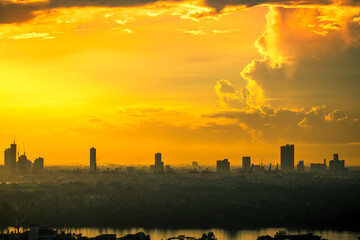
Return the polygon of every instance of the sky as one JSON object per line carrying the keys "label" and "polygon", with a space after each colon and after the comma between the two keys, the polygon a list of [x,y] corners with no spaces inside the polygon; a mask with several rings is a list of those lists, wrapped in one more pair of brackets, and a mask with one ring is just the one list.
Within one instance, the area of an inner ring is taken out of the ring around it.
{"label": "sky", "polygon": [[254,164],[280,163],[280,145],[295,144],[295,163],[303,159],[305,164],[322,163],[324,158],[331,160],[333,152],[346,161],[346,165],[360,165],[360,5],[359,1],[317,0],[294,1],[274,0],[166,0],[0,0],[0,149],[6,149],[15,138],[20,153],[26,152],[31,161],[40,156],[45,157],[45,165],[89,165],[89,148],[96,147],[98,165],[118,164],[122,165],[153,164],[155,152],[161,152],[166,165],[190,164],[195,160],[201,165],[215,165],[216,160],[228,158],[232,165],[241,165],[241,156],[251,156]]}

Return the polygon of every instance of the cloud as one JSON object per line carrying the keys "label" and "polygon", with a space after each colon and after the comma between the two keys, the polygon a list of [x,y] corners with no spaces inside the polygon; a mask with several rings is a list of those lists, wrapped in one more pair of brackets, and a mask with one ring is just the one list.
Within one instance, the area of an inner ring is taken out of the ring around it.
{"label": "cloud", "polygon": [[[358,101],[358,97],[360,93],[360,82],[356,80],[360,78],[360,26],[355,20],[359,14],[358,8],[294,8],[272,7],[267,16],[267,24],[265,33],[256,41],[255,45],[263,56],[263,59],[256,59],[246,66],[241,73],[241,77],[245,80],[253,102],[260,105],[265,103],[279,106],[284,105],[302,107],[308,107],[325,104],[334,108],[360,109],[360,104],[353,104]],[[322,34],[314,33],[314,29]]]}
{"label": "cloud", "polygon": [[235,88],[231,83],[229,80],[224,79],[217,81],[217,82],[215,86],[215,90],[219,98],[219,106],[221,107],[236,108],[240,108],[247,107],[248,105],[247,100],[248,92],[246,88],[239,92],[239,91],[235,90]]}
{"label": "cloud", "polygon": [[238,30],[236,29],[229,29],[225,30],[212,30],[212,32],[214,35],[223,34],[235,32]]}
{"label": "cloud", "polygon": [[[254,60],[243,69],[241,75],[246,84],[242,92],[238,90],[227,80],[219,80],[215,87],[222,110],[203,115],[212,119],[228,119],[235,120],[244,125],[247,132],[260,141],[271,143],[275,142],[316,143],[333,143],[348,144],[360,142],[359,106],[360,84],[360,26],[357,20],[359,13],[359,8],[336,7],[326,8],[276,7],[272,6],[267,15],[267,21],[266,30],[255,44],[263,58]],[[331,110],[346,108],[351,112],[347,113],[343,110]],[[324,104],[332,106],[327,108]]]}
{"label": "cloud", "polygon": [[222,11],[225,13],[227,8],[232,7],[242,7],[234,9],[237,10],[261,5],[304,6],[309,6],[314,5],[319,6],[323,5],[326,6],[330,5],[339,6],[359,6],[359,2],[356,0],[298,0],[295,1],[283,0],[272,1],[268,0],[207,0],[203,1],[185,0],[123,0],[119,1],[113,0],[58,0],[36,1],[18,1],[16,2],[4,0],[0,0],[0,24],[15,23],[19,23],[28,21],[36,17],[42,11],[47,11],[59,8],[103,7],[107,8],[126,7],[138,7],[159,4],[160,6],[169,3],[176,3],[183,4],[183,7],[188,8],[187,13],[173,13],[178,14],[185,19],[191,19],[196,21],[200,18],[218,14]]}
{"label": "cloud", "polygon": [[[325,120],[330,121],[344,121],[348,119],[348,117],[345,112],[338,110],[336,110],[332,112],[325,116]],[[353,121],[356,121],[354,118]]]}
{"label": "cloud", "polygon": [[177,30],[182,32],[182,33],[194,35],[205,35],[206,33],[205,31],[201,29],[199,30],[191,30],[181,29],[177,29]]}
{"label": "cloud", "polygon": [[59,8],[88,7],[134,7],[143,6],[160,2],[181,2],[181,0],[167,0],[163,1],[155,0],[120,0],[122,1],[111,0],[53,0],[34,2],[25,2],[23,1],[13,2],[2,0],[0,0],[0,24],[14,23],[18,23],[25,22],[34,18],[39,14],[39,11],[44,11],[51,10]]}
{"label": "cloud", "polygon": [[136,18],[127,16],[125,16],[121,19],[114,19],[115,22],[121,25],[124,25],[128,23],[133,22],[137,19]]}
{"label": "cloud", "polygon": [[48,33],[44,33],[30,32],[32,33],[28,33],[13,35],[7,37],[10,38],[18,40],[21,39],[38,38],[47,39],[52,39],[56,37],[54,36],[52,36]]}
{"label": "cloud", "polygon": [[297,124],[299,126],[303,128],[311,128],[312,127],[309,123],[308,119],[305,117],[304,118],[304,119]]}
{"label": "cloud", "polygon": [[127,34],[131,34],[134,32],[130,29],[126,28],[122,28],[116,27],[117,28],[112,28],[112,30],[118,32],[118,33]]}
{"label": "cloud", "polygon": [[325,5],[323,6],[331,5],[335,5],[340,6],[338,5],[349,6],[358,6],[359,2],[356,0],[343,1],[341,0],[306,0],[302,1],[298,0],[205,0],[206,5],[215,9],[219,12],[227,7],[236,6],[244,6],[248,8],[260,5],[271,5],[294,6],[301,6],[318,5],[318,6]]}
{"label": "cloud", "polygon": [[258,132],[258,141],[264,141],[270,143],[276,142],[315,143],[348,143],[360,141],[360,124],[351,117],[342,119],[342,121],[327,121],[328,113],[325,106],[321,106],[315,107],[309,110],[299,109],[272,108],[267,106],[256,109],[228,110],[224,110],[204,115],[204,117],[213,118],[223,118],[236,120],[246,126],[249,133],[254,132]]}

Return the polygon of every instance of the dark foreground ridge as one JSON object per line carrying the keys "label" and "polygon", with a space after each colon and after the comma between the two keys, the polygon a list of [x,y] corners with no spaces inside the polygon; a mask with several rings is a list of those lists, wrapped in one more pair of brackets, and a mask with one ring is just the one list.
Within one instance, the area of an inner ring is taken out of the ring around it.
{"label": "dark foreground ridge", "polygon": [[46,182],[8,183],[0,184],[0,226],[28,226],[33,223],[57,227],[69,226],[73,227],[156,228],[192,228],[203,229],[220,228],[232,230],[259,228],[287,228],[347,230],[359,231],[360,201],[360,175],[333,176],[305,174],[248,176],[244,175],[222,176],[211,174],[206,175],[162,174],[157,175],[137,173],[124,175],[111,174],[99,175],[65,173],[57,182]]}
{"label": "dark foreground ridge", "polygon": [[[1,240],[151,240],[150,235],[140,232],[133,234],[128,234],[119,238],[117,238],[116,234],[102,234],[95,237],[88,237],[84,236],[80,233],[66,233],[62,231],[55,230],[44,226],[35,225],[31,225],[29,229],[22,232],[11,232],[5,233],[1,232],[0,237]],[[264,236],[259,236],[256,240],[327,240],[320,237],[322,236],[316,236],[311,233],[298,235],[291,235],[287,234],[283,231],[279,231],[274,237],[268,235]],[[217,240],[213,232],[203,233],[201,237],[199,238],[182,235],[175,237],[166,238],[168,240]]]}
{"label": "dark foreground ridge", "polygon": [[320,236],[314,235],[312,233],[304,234],[299,234],[295,235],[291,234],[287,234],[287,233],[283,231],[280,231],[276,233],[274,237],[269,236],[269,235],[264,236],[260,236],[256,239],[259,240],[326,240],[328,239],[324,239]]}
{"label": "dark foreground ridge", "polygon": [[[5,233],[1,232],[0,237],[1,240],[151,240],[150,235],[140,232],[133,234],[128,234],[124,236],[117,238],[116,234],[102,234],[95,237],[90,237],[84,236],[80,233],[66,233],[62,230],[58,231],[44,226],[36,225],[31,225],[28,230],[21,232],[17,231],[13,232],[13,231]],[[203,233],[201,238],[190,237],[183,235],[168,238],[167,240],[217,240],[215,236],[212,232],[207,233]]]}

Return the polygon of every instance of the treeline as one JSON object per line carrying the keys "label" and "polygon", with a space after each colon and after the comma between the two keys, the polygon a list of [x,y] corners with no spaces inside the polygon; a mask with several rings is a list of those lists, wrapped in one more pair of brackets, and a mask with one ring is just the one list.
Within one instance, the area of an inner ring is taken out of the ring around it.
{"label": "treeline", "polygon": [[311,175],[251,177],[243,176],[221,177],[215,175],[203,177],[188,177],[173,175],[138,175],[125,176],[115,181],[104,183],[100,181],[93,183],[80,182],[39,184],[0,184],[0,226],[25,225],[36,223],[56,227],[68,226],[75,227],[110,227],[123,228],[127,227],[170,228],[210,228],[215,227],[231,229],[278,227],[343,229],[359,230],[360,202],[360,176],[344,177],[315,177]]}

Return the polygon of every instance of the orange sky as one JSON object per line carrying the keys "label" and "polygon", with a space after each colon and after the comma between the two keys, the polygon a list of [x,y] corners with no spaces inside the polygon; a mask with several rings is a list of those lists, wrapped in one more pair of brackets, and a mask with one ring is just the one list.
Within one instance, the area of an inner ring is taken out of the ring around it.
{"label": "orange sky", "polygon": [[115,164],[152,164],[154,152],[162,152],[166,165],[189,164],[194,161],[204,164],[214,164],[217,159],[229,158],[233,165],[241,165],[241,156],[251,155],[254,163],[279,163],[280,144],[295,143],[295,161],[322,162],[323,158],[331,159],[333,153],[337,153],[351,165],[360,165],[359,83],[360,71],[360,9],[349,2],[323,2],[309,1],[307,5],[300,5],[295,1],[270,5],[265,1],[253,7],[243,1],[146,1],[142,0],[124,1],[119,5],[114,1],[92,0],[79,5],[77,1],[0,1],[0,107],[1,115],[0,148],[5,149],[16,136],[21,152],[25,149],[30,160],[43,155],[46,165],[88,165],[90,147],[97,147],[98,165]]}

